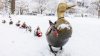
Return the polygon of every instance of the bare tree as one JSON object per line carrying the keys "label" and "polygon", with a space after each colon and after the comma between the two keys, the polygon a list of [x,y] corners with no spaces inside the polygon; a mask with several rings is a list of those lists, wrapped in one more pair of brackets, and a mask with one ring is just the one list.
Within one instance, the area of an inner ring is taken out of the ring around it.
{"label": "bare tree", "polygon": [[27,14],[29,10],[28,6],[29,6],[27,2],[25,1],[16,1],[16,12],[15,10],[16,14],[24,15],[22,14]]}
{"label": "bare tree", "polygon": [[90,15],[95,15],[99,17],[100,15],[100,2],[98,1],[94,1],[93,3],[92,1],[89,7],[86,12],[92,14]]}
{"label": "bare tree", "polygon": [[47,6],[46,6],[48,2],[48,0],[35,0],[35,2],[37,2],[39,6],[37,9],[40,14],[43,14],[43,10],[44,12],[47,8]]}

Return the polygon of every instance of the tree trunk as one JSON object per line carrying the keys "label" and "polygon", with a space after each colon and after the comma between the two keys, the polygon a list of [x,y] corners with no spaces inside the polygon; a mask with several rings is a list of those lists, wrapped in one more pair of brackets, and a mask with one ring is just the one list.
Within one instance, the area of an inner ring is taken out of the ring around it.
{"label": "tree trunk", "polygon": [[98,7],[98,18],[100,18],[100,0],[99,0]]}
{"label": "tree trunk", "polygon": [[42,15],[43,11],[41,8],[41,13]]}
{"label": "tree trunk", "polygon": [[98,11],[98,18],[100,18],[100,8]]}
{"label": "tree trunk", "polygon": [[11,0],[11,14],[14,14],[15,8],[15,0]]}
{"label": "tree trunk", "polygon": [[20,8],[20,15],[23,15],[23,10],[24,9]]}

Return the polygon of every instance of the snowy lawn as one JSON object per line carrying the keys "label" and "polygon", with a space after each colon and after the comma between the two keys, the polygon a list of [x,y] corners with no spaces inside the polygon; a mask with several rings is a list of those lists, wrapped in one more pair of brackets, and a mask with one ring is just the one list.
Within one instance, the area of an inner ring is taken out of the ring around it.
{"label": "snowy lawn", "polygon": [[[13,23],[15,24],[11,25],[8,24],[10,20],[9,18],[5,16],[5,17],[0,15],[0,56],[53,56],[53,55],[49,50],[48,44],[46,38],[45,34],[47,29],[49,26],[48,20],[50,20],[54,22],[56,19],[57,21],[56,17],[42,16],[17,16],[13,15],[11,19],[15,22]],[[66,16],[66,20],[68,20],[71,24],[73,29],[73,33],[71,38],[70,38],[68,43],[64,46],[64,49],[61,55],[58,56],[100,56],[100,19],[94,18],[87,18],[75,17],[71,17],[67,18]],[[19,19],[20,21],[21,19],[21,23],[23,23],[25,21],[28,25],[32,26],[32,30],[33,30],[31,33],[25,30],[26,29],[21,29],[15,26],[15,25]],[[43,31],[43,36],[39,38],[34,36],[34,31],[38,25],[39,26],[40,26],[42,33]],[[1,23],[3,18],[4,19],[8,22],[4,24]]]}

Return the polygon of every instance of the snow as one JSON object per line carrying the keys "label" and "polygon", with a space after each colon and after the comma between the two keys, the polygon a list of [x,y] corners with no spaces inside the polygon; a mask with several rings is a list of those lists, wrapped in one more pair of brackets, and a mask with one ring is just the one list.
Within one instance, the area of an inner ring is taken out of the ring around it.
{"label": "snow", "polygon": [[62,29],[66,28],[70,29],[70,25],[68,24],[63,24],[59,25],[57,29]]}
{"label": "snow", "polygon": [[[24,16],[17,15],[13,15],[11,16],[13,21],[14,21],[14,24],[13,25],[9,25],[8,23],[10,20],[8,17],[0,15],[0,56],[54,56],[49,50],[48,43],[46,39],[46,38],[45,34],[49,26],[49,20],[53,21],[53,22],[57,20],[56,18],[58,17],[50,16],[30,16],[22,15]],[[61,55],[59,53],[59,56],[100,56],[100,19],[87,17],[88,18],[83,17],[85,18],[79,17],[66,17],[66,21],[67,20],[70,22],[73,29],[72,37],[69,40],[64,47],[63,51]],[[21,19],[21,23],[23,23],[25,21],[28,25],[32,26],[32,30],[33,30],[31,33],[25,30],[26,29],[21,29],[15,26],[15,25],[19,19],[20,21]],[[34,36],[34,30],[39,26],[40,26],[42,33],[43,31],[43,36],[39,38]],[[2,19],[4,19],[8,22],[6,23],[4,24],[1,23]]]}

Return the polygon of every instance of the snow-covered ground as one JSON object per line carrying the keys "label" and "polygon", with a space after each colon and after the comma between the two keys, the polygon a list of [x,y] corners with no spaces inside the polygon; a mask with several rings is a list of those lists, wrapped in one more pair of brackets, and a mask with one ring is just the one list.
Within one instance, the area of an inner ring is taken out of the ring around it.
{"label": "snow-covered ground", "polygon": [[[12,18],[12,19],[14,22],[14,24],[13,25],[9,25],[8,23],[10,20],[8,17],[2,16],[0,14],[0,56],[53,56],[53,55],[49,50],[48,44],[46,38],[45,34],[47,29],[49,26],[48,20],[50,20],[54,22],[55,21],[57,17],[41,16],[17,16],[13,15]],[[66,20],[68,20],[71,24],[73,29],[73,33],[71,38],[70,38],[68,42],[64,47],[64,49],[61,55],[58,56],[100,56],[100,19],[95,18],[91,18],[87,17],[89,18],[73,17],[69,17],[67,18],[66,16]],[[28,25],[32,26],[32,30],[33,30],[31,33],[25,30],[26,29],[21,29],[15,26],[15,25],[19,19],[20,21],[21,19],[21,23],[23,23],[25,21]],[[34,36],[34,31],[37,26],[40,26],[42,33],[43,31],[43,36],[39,38]],[[4,19],[8,22],[6,23],[4,24],[1,23],[2,19]]]}

